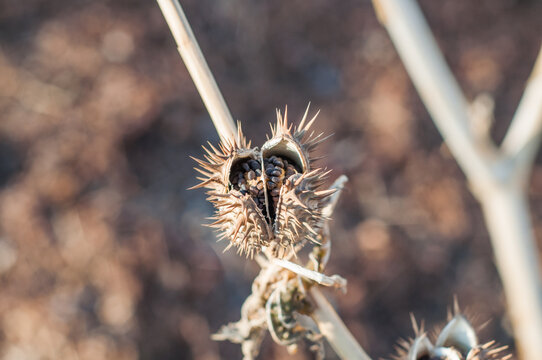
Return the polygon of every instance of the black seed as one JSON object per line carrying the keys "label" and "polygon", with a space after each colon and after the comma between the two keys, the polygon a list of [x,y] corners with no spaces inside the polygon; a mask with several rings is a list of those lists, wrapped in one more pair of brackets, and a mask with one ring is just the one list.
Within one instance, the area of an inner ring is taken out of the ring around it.
{"label": "black seed", "polygon": [[250,188],[250,192],[255,195],[257,195],[259,192],[258,188],[255,186],[251,186]]}
{"label": "black seed", "polygon": [[256,175],[254,171],[250,170],[252,171],[249,171],[247,174],[247,178],[248,180],[252,180],[255,179]]}
{"label": "black seed", "polygon": [[262,190],[263,188],[263,182],[261,181],[259,181],[256,186],[257,186],[258,190]]}
{"label": "black seed", "polygon": [[262,173],[261,169],[256,169],[255,172],[257,177],[259,177],[263,174]]}
{"label": "black seed", "polygon": [[278,177],[282,175],[282,171],[278,169],[274,168],[276,169],[274,170],[268,175]]}
{"label": "black seed", "polygon": [[268,158],[270,162],[272,162],[276,159],[278,158],[274,155],[273,155]]}
{"label": "black seed", "polygon": [[254,160],[249,160],[248,165],[249,163],[249,165],[253,170],[260,169],[261,167],[260,163],[258,161]]}
{"label": "black seed", "polygon": [[284,168],[288,167],[289,164],[287,160],[285,159],[283,160],[284,166]]}
{"label": "black seed", "polygon": [[281,180],[277,177],[271,177],[270,180],[275,183],[278,184],[280,181]]}
{"label": "black seed", "polygon": [[273,163],[275,166],[284,167],[284,164],[282,160],[278,158],[274,160],[273,159]]}
{"label": "black seed", "polygon": [[270,190],[276,188],[276,184],[274,182],[270,181],[268,181],[267,184],[267,188]]}
{"label": "black seed", "polygon": [[244,170],[246,171],[250,171],[250,168],[248,164],[246,163],[244,163],[241,165]]}
{"label": "black seed", "polygon": [[269,176],[273,176],[273,174],[275,170],[275,168],[271,166],[271,167],[266,168],[266,174]]}
{"label": "black seed", "polygon": [[280,192],[280,190],[278,189],[273,189],[270,193],[272,194],[270,195],[274,197],[279,196]]}
{"label": "black seed", "polygon": [[289,176],[295,174],[297,172],[293,166],[292,165],[288,165],[290,166],[286,167],[286,175]]}

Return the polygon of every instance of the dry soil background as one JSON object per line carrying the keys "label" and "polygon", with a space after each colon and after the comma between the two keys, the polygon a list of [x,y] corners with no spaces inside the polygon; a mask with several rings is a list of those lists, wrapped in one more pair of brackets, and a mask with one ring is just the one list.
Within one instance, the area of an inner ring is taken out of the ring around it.
{"label": "dry soil background", "polygon": [[[222,324],[236,319],[257,267],[232,253],[221,254],[225,244],[216,244],[213,232],[199,225],[213,211],[202,192],[185,190],[196,183],[191,156],[202,156],[201,144],[219,140],[178,53],[155,1],[101,0],[0,0],[0,359],[120,359],[240,359],[239,346],[209,341],[209,335]],[[185,10],[233,114],[256,144],[263,142],[276,108],[288,104],[291,119],[300,118],[308,101],[322,111],[315,128],[335,135],[319,149],[327,158],[321,163],[350,178],[332,225],[334,245],[328,272],[342,274],[349,282],[348,295],[328,293],[352,332],[374,358],[388,356],[397,338],[411,335],[409,311],[431,324],[443,321],[454,296],[483,322],[490,320],[480,337],[511,344],[502,291],[480,210],[470,193],[463,176],[424,109],[394,49],[367,0],[279,0],[183,0]],[[494,137],[500,141],[519,99],[540,44],[542,5],[541,1],[487,0],[424,0],[421,5],[453,70],[469,98],[486,91],[496,99]],[[533,175],[530,195],[538,239],[542,239],[542,168],[539,161]],[[266,339],[260,359],[285,359],[285,352]],[[311,359],[303,350],[291,359]]]}

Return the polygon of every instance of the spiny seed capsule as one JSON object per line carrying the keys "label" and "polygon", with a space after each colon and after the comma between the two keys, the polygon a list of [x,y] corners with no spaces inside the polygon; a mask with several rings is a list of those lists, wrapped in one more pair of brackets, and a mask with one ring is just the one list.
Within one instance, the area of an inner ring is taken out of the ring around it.
{"label": "spiny seed capsule", "polygon": [[450,316],[449,321],[442,330],[438,334],[434,343],[430,340],[428,334],[424,331],[423,324],[419,327],[414,319],[412,319],[415,334],[415,338],[410,341],[404,340],[400,342],[398,349],[398,353],[394,358],[397,360],[511,360],[511,355],[507,353],[507,346],[498,347],[494,341],[481,344],[472,325],[467,319],[459,310],[459,306],[455,302],[454,307],[455,316]]}
{"label": "spiny seed capsule", "polygon": [[309,131],[316,117],[307,122],[308,109],[298,127],[288,124],[286,111],[283,117],[277,109],[277,123],[272,128],[271,138],[262,145],[261,150],[251,147],[243,135],[240,126],[236,138],[220,143],[218,149],[211,145],[206,151],[205,160],[195,159],[200,167],[195,169],[204,176],[197,179],[203,181],[193,188],[204,187],[208,189],[208,199],[215,207],[214,223],[210,225],[220,233],[219,239],[228,239],[230,243],[226,248],[237,247],[239,253],[252,256],[264,247],[271,248],[274,256],[282,257],[288,252],[294,249],[294,245],[301,244],[308,240],[316,242],[316,238],[324,220],[322,210],[333,191],[321,189],[322,184],[329,172],[314,168],[310,153],[324,138]]}

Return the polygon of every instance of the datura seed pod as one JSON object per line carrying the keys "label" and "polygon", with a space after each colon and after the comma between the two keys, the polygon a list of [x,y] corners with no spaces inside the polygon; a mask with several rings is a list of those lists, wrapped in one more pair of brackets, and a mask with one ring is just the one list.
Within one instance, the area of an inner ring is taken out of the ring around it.
{"label": "datura seed pod", "polygon": [[418,327],[414,319],[412,319],[415,333],[415,338],[410,341],[402,340],[395,360],[508,360],[512,356],[506,352],[507,346],[498,347],[494,341],[480,344],[474,328],[464,315],[460,314],[457,304],[455,306],[455,314],[438,334],[434,343],[429,339],[428,334],[424,331],[423,326]]}
{"label": "datura seed pod", "polygon": [[216,147],[210,144],[208,148],[204,147],[206,154],[204,160],[194,159],[200,166],[195,169],[204,176],[197,178],[203,182],[192,188],[208,188],[208,199],[214,206],[216,210],[211,226],[221,234],[219,239],[228,239],[230,243],[226,248],[237,247],[239,253],[251,256],[265,248],[271,248],[273,256],[281,258],[296,245],[308,241],[318,242],[317,237],[325,219],[321,211],[335,190],[322,190],[322,184],[329,172],[323,169],[313,168],[314,159],[309,156],[316,146],[325,139],[322,134],[315,135],[310,129],[316,117],[307,122],[308,107],[299,125],[295,127],[287,121],[287,109],[283,117],[278,109],[276,126],[271,126],[271,136],[263,145],[260,150],[247,142],[239,124],[236,138],[222,142]]}

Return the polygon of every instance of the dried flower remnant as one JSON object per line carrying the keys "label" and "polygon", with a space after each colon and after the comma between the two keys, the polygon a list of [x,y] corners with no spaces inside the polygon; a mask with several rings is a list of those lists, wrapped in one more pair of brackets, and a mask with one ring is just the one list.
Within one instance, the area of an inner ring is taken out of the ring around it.
{"label": "dried flower remnant", "polygon": [[507,353],[507,346],[497,346],[494,340],[492,341],[480,344],[475,331],[471,324],[463,314],[459,310],[457,303],[455,303],[454,308],[455,315],[450,315],[449,321],[439,333],[434,344],[430,340],[427,333],[424,331],[423,324],[419,327],[412,316],[412,320],[415,333],[415,338],[409,341],[403,340],[399,343],[398,355],[393,358],[397,360],[507,360],[511,359],[512,355]]}
{"label": "dried flower remnant", "polygon": [[275,342],[286,347],[290,353],[296,353],[299,342],[303,340],[310,344],[309,349],[315,353],[317,359],[324,359],[323,339],[316,324],[310,317],[314,307],[307,297],[307,291],[311,284],[302,280],[299,276],[288,270],[277,266],[271,261],[267,261],[261,257],[257,257],[262,268],[259,275],[255,279],[252,286],[252,293],[245,301],[242,307],[240,320],[223,326],[212,338],[218,341],[229,341],[242,344],[243,360],[251,360],[256,358],[260,350],[260,346],[266,331],[269,330],[272,338]]}
{"label": "dried flower remnant", "polygon": [[310,129],[316,117],[307,122],[308,107],[303,118],[297,128],[288,123],[286,110],[284,116],[277,110],[277,124],[271,127],[272,133],[260,150],[248,144],[239,125],[236,139],[224,141],[217,148],[210,144],[206,151],[205,160],[194,159],[201,166],[195,169],[204,176],[199,178],[202,182],[193,188],[208,188],[208,200],[214,204],[216,210],[211,227],[215,228],[220,234],[219,240],[227,238],[230,242],[226,249],[237,247],[238,252],[252,257],[264,248],[269,248],[273,256],[282,258],[298,244],[310,241],[317,243],[317,236],[326,219],[322,212],[334,190],[322,189],[322,185],[329,172],[323,169],[314,168],[310,154],[319,143],[325,139],[322,134],[315,135]]}

